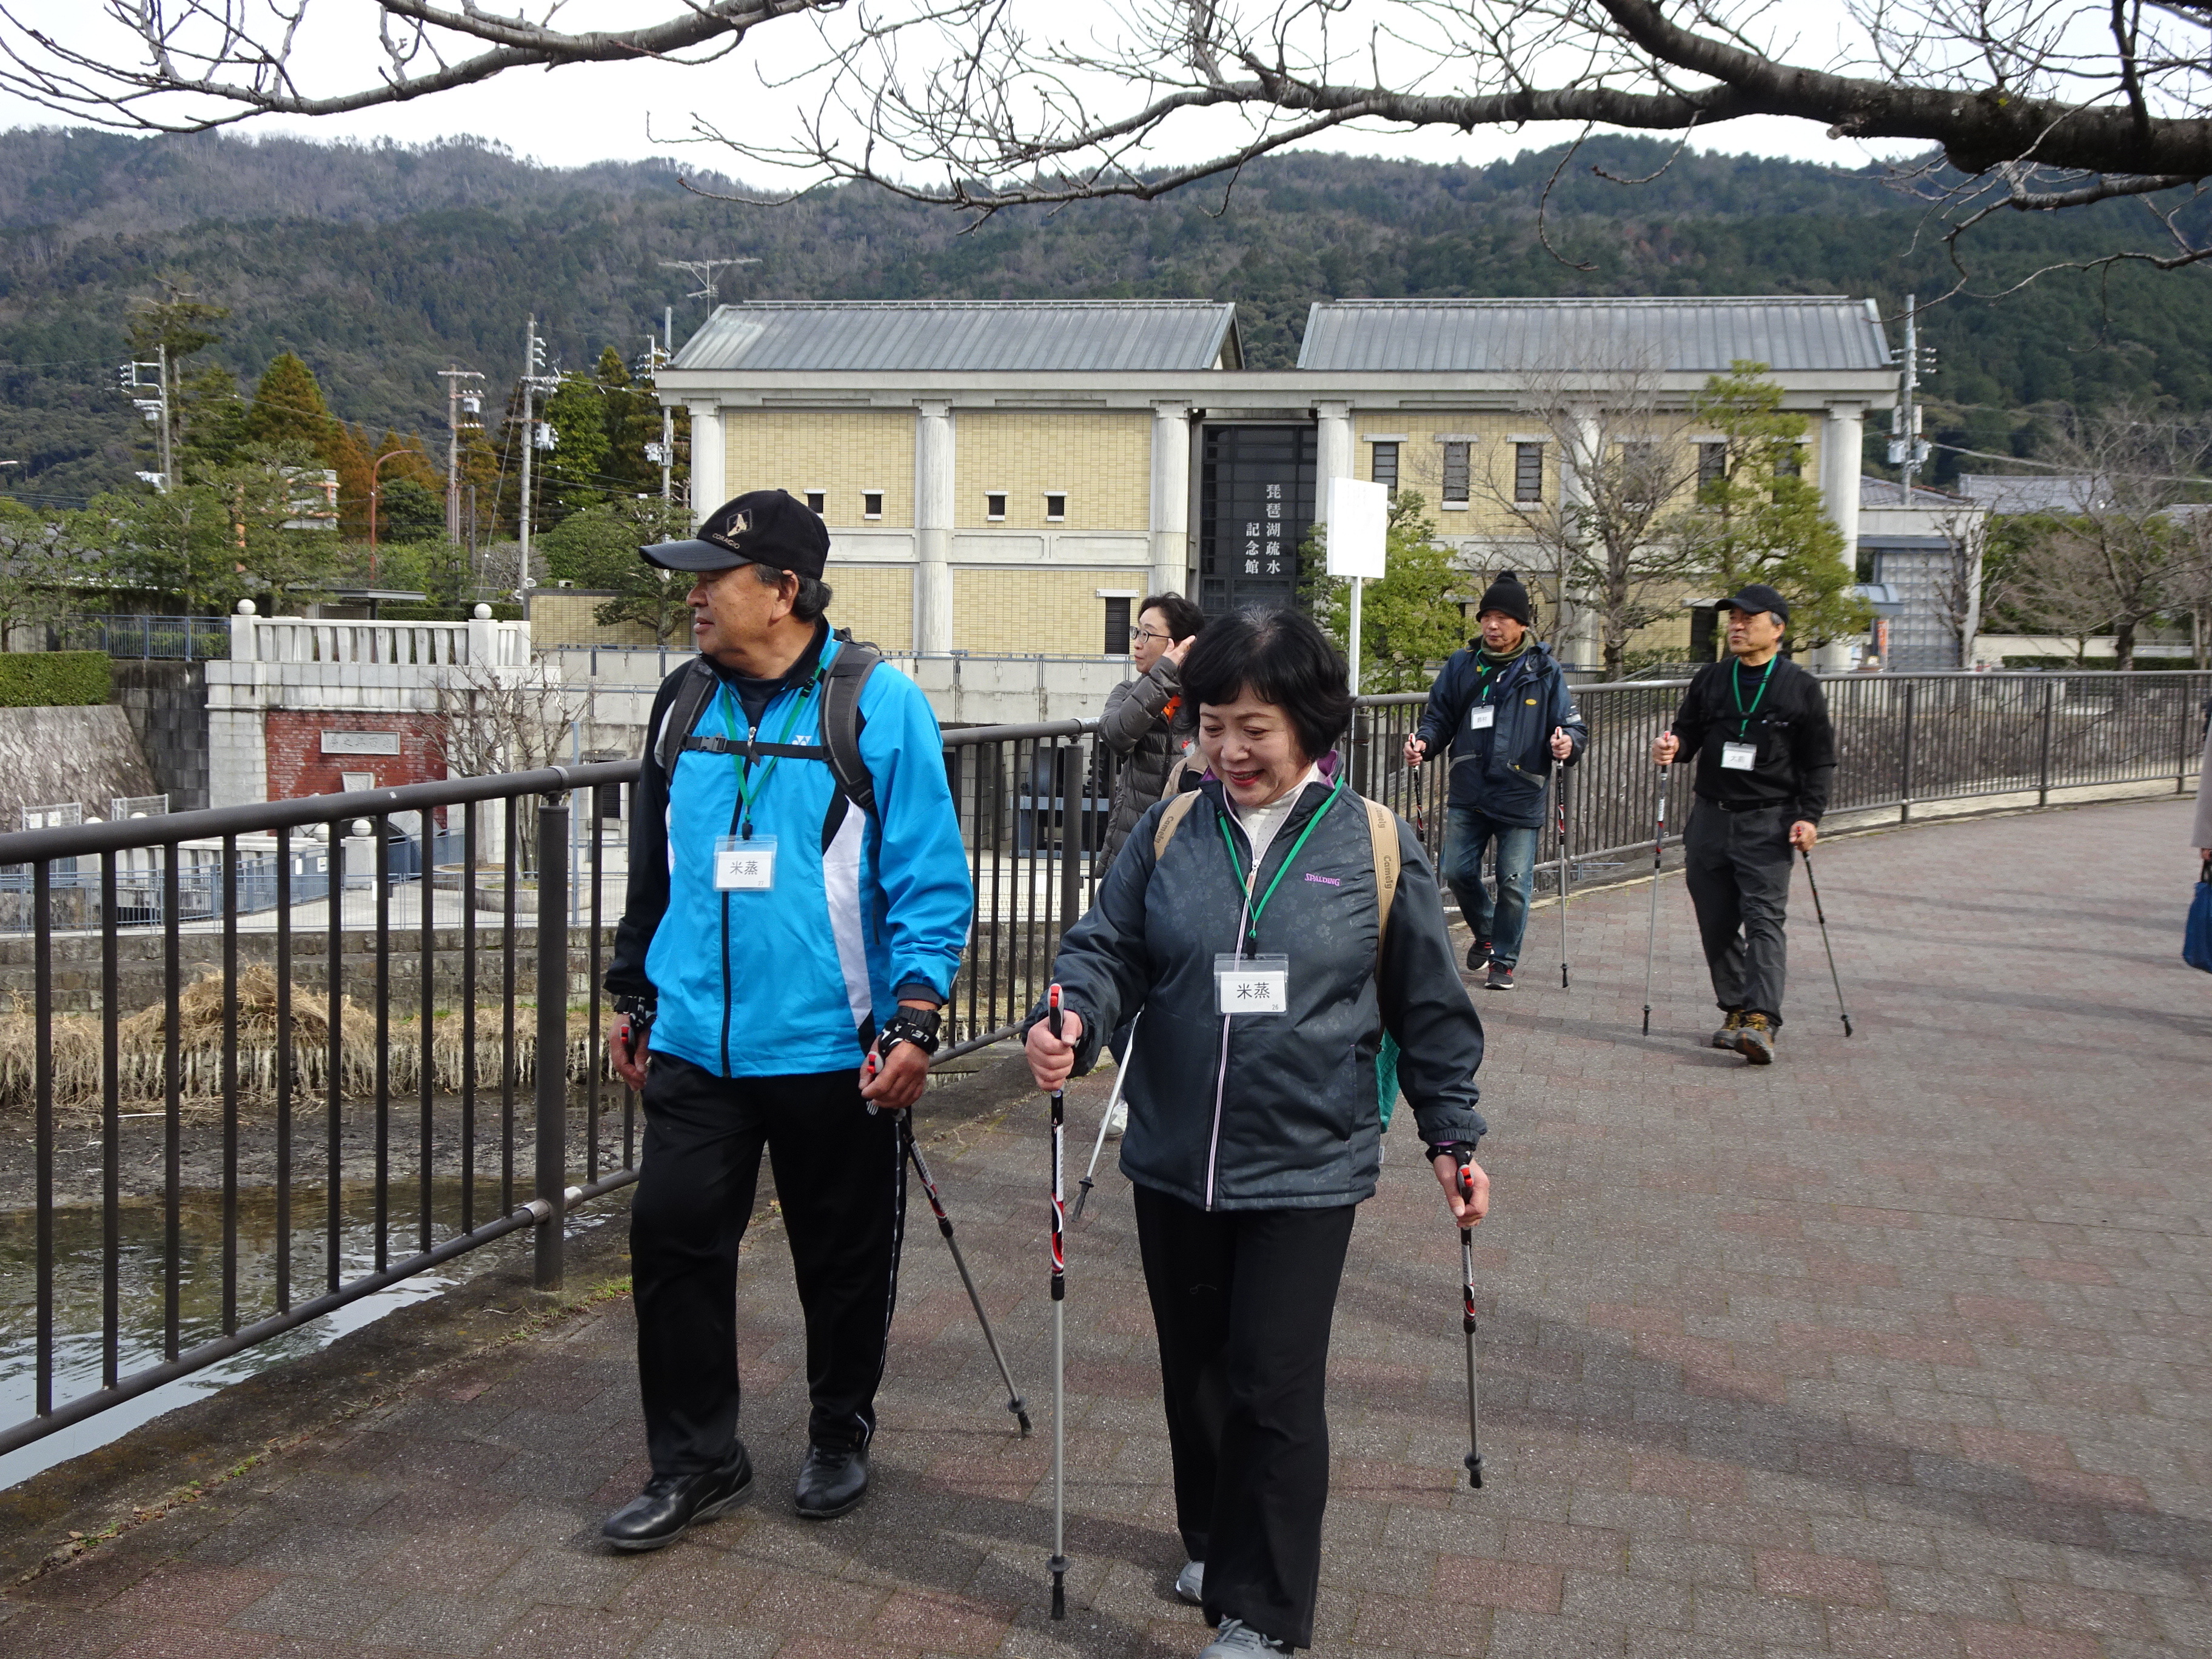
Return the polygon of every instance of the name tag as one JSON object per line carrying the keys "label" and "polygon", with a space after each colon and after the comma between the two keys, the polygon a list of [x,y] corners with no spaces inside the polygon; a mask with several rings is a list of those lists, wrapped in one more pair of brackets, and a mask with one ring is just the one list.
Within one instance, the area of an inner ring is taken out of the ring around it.
{"label": "name tag", "polygon": [[1723,769],[1751,771],[1754,769],[1757,756],[1757,744],[1746,742],[1724,742],[1722,748],[1721,765]]}
{"label": "name tag", "polygon": [[1280,1014],[1287,1012],[1287,982],[1289,959],[1285,954],[1241,957],[1224,952],[1214,958],[1218,1014]]}
{"label": "name tag", "polygon": [[1495,725],[1496,709],[1492,704],[1480,704],[1474,707],[1470,712],[1470,728],[1474,730],[1489,729]]}
{"label": "name tag", "polygon": [[726,836],[716,838],[714,868],[715,889],[726,892],[766,892],[773,890],[776,857],[776,837],[757,836],[749,840]]}

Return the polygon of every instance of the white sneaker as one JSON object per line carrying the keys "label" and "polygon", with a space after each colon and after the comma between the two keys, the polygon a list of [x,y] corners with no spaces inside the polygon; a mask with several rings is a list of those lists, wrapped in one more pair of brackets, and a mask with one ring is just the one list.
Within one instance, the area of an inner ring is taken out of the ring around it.
{"label": "white sneaker", "polygon": [[1128,1116],[1128,1105],[1125,1101],[1116,1104],[1106,1122],[1106,1133],[1110,1139],[1121,1136],[1126,1130]]}
{"label": "white sneaker", "polygon": [[1286,1655],[1294,1651],[1290,1644],[1264,1635],[1235,1618],[1223,1620],[1212,1642],[1202,1650],[1198,1659],[1249,1659],[1249,1656]]}
{"label": "white sneaker", "polygon": [[1175,1593],[1183,1601],[1194,1606],[1202,1605],[1203,1595],[1204,1562],[1193,1560],[1188,1562],[1177,1575],[1174,1583]]}

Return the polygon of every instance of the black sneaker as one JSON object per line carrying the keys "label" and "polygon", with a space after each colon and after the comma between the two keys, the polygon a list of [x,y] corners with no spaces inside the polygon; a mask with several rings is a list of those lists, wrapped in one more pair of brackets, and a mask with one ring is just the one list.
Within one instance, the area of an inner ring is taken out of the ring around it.
{"label": "black sneaker", "polygon": [[1466,960],[1468,971],[1480,972],[1490,963],[1493,948],[1491,940],[1477,939],[1471,944]]}
{"label": "black sneaker", "polygon": [[804,1519],[825,1520],[842,1516],[855,1507],[865,1497],[869,1482],[866,1449],[811,1445],[799,1476],[794,1496],[795,1510]]}
{"label": "black sneaker", "polygon": [[750,1489],[754,1473],[742,1443],[720,1469],[690,1475],[655,1476],[647,1482],[641,1494],[605,1522],[601,1534],[614,1549],[630,1552],[653,1551],[676,1541],[692,1524],[716,1518],[741,1501]]}
{"label": "black sneaker", "polygon": [[1514,967],[1498,963],[1493,959],[1490,964],[1484,988],[1493,991],[1511,991],[1514,988]]}

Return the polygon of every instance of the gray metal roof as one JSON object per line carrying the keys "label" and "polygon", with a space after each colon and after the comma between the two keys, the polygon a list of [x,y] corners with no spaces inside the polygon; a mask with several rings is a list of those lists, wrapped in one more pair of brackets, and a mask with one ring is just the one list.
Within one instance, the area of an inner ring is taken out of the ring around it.
{"label": "gray metal roof", "polygon": [[767,302],[720,306],[675,356],[676,369],[826,372],[1188,372],[1239,364],[1233,304],[1191,301],[987,301]]}
{"label": "gray metal roof", "polygon": [[1319,302],[1312,306],[1297,367],[1321,371],[1501,373],[1532,371],[1723,373],[1738,360],[1762,361],[1776,372],[1887,370],[1893,364],[1882,326],[1866,303],[1841,296],[1667,299],[1355,300]]}

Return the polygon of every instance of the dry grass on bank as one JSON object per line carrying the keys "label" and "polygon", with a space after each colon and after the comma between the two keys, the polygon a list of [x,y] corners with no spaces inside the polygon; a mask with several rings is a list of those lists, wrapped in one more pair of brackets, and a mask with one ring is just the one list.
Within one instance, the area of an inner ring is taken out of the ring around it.
{"label": "dry grass on bank", "polygon": [[[223,1085],[224,1001],[221,974],[211,972],[187,987],[179,996],[179,1067],[182,1104],[186,1121],[207,1121],[220,1114]],[[240,1106],[265,1112],[275,1105],[277,1066],[276,979],[270,969],[256,965],[240,969],[236,996],[238,1090]],[[102,1106],[101,1017],[96,1013],[56,1015],[52,1026],[53,1097],[58,1116],[72,1126],[97,1122]],[[166,1010],[156,1005],[118,1021],[118,1092],[123,1110],[143,1110],[166,1100]],[[291,1012],[295,1105],[326,1095],[331,1066],[331,1029],[327,999],[295,992]],[[27,1116],[35,1109],[35,1020],[27,1005],[0,1013],[0,1115]],[[378,1058],[374,1011],[343,997],[339,1012],[339,1082],[342,1094],[360,1098],[374,1095]],[[391,1018],[386,1049],[389,1087],[394,1097],[415,1094],[420,1087],[422,1049],[419,1017]],[[439,1093],[457,1092],[464,1080],[463,1019],[457,1009],[434,1016],[431,1036],[432,1087]],[[502,1073],[501,1010],[477,1009],[474,1066],[479,1088],[498,1088]],[[514,1062],[517,1088],[532,1086],[536,1061],[535,1007],[517,1005]],[[586,1037],[573,1018],[567,1069],[572,1082],[585,1079],[589,1061]]]}

